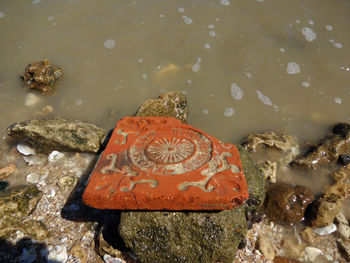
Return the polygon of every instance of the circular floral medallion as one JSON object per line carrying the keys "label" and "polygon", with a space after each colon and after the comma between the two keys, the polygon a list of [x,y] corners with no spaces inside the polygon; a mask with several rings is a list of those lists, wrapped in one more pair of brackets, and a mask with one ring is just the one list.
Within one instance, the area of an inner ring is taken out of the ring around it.
{"label": "circular floral medallion", "polygon": [[211,157],[211,141],[204,135],[195,130],[182,128],[168,128],[146,132],[138,137],[129,149],[129,156],[131,160],[139,169],[152,173],[169,175],[182,174],[193,171],[199,168],[209,161]]}

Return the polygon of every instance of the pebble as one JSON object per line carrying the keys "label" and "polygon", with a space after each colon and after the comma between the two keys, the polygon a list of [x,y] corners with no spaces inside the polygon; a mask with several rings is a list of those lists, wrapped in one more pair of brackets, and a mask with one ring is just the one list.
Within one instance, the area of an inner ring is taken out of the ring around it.
{"label": "pebble", "polygon": [[125,261],[119,258],[115,258],[109,255],[110,254],[105,254],[103,257],[104,262],[107,263],[125,263]]}
{"label": "pebble", "polygon": [[287,64],[287,68],[286,70],[287,74],[296,74],[300,73],[300,69],[299,65],[295,62],[290,62]]}
{"label": "pebble", "polygon": [[327,235],[332,233],[336,231],[337,229],[336,225],[333,223],[329,225],[324,227],[315,228],[314,227],[313,232],[319,235]]}
{"label": "pebble", "polygon": [[28,155],[34,155],[36,153],[34,149],[30,147],[28,143],[23,143],[25,142],[17,144],[17,147],[16,147],[18,151],[22,154],[27,156]]}
{"label": "pebble", "polygon": [[341,236],[342,235],[344,238],[349,239],[350,237],[350,227],[348,222],[346,218],[343,213],[338,213],[336,216],[335,221],[338,227],[337,226],[337,230]]}
{"label": "pebble", "polygon": [[34,106],[36,104],[40,101],[40,97],[39,97],[36,95],[32,93],[30,93],[26,96],[25,101],[25,105],[28,106]]}
{"label": "pebble", "polygon": [[232,97],[236,100],[241,100],[243,97],[243,92],[241,88],[235,83],[232,83],[230,87]]}
{"label": "pebble", "polygon": [[346,165],[350,163],[350,155],[345,154],[341,154],[339,157],[338,162],[343,165]]}
{"label": "pebble", "polygon": [[268,238],[261,236],[260,236],[258,240],[258,246],[260,251],[264,256],[267,260],[271,260],[274,259],[275,255],[275,253],[271,244]]}
{"label": "pebble", "polygon": [[106,41],[105,39],[104,46],[104,47],[108,49],[112,49],[114,48],[116,43],[114,39],[107,39]]}
{"label": "pebble", "polygon": [[15,172],[16,168],[16,165],[15,164],[12,164],[8,165],[0,169],[0,179],[2,179],[6,177]]}
{"label": "pebble", "polygon": [[51,162],[55,162],[60,159],[64,157],[64,154],[58,151],[52,151],[48,157],[48,161]]}
{"label": "pebble", "polygon": [[34,184],[38,182],[39,178],[39,175],[35,173],[31,173],[29,174],[28,174],[26,178],[27,182]]}
{"label": "pebble", "polygon": [[48,263],[52,263],[57,262],[65,263],[66,262],[68,258],[67,249],[65,246],[61,245],[57,245],[51,250],[50,251],[48,257]]}
{"label": "pebble", "polygon": [[320,249],[313,247],[305,247],[306,259],[307,260],[312,261],[310,262],[314,262],[318,256],[322,254],[322,251]]}

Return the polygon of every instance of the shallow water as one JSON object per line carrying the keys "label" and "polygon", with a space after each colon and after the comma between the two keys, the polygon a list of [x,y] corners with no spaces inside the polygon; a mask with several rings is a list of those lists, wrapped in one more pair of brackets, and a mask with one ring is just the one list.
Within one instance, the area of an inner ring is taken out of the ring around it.
{"label": "shallow water", "polygon": [[[350,81],[350,37],[348,33],[350,2],[345,0],[305,1],[268,0],[164,1],[124,1],[43,0],[25,1],[1,0],[0,5],[0,32],[1,36],[0,63],[0,123],[1,135],[5,135],[5,128],[14,122],[33,118],[44,105],[54,106],[54,114],[73,119],[78,119],[109,128],[124,116],[132,115],[145,99],[153,98],[166,91],[179,90],[186,94],[190,105],[190,124],[195,126],[225,141],[239,143],[248,133],[270,130],[279,130],[296,136],[301,140],[319,140],[328,130],[329,126],[337,122],[349,120]],[[65,75],[58,83],[57,93],[52,96],[44,96],[37,92],[23,89],[19,76],[30,61],[48,58],[63,69]],[[33,106],[25,106],[30,92],[39,99]],[[311,185],[313,180],[307,179],[306,183]]]}

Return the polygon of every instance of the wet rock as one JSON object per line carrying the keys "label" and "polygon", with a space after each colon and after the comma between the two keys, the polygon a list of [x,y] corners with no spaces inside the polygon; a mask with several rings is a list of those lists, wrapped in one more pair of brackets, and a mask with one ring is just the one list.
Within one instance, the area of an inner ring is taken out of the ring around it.
{"label": "wet rock", "polygon": [[141,117],[153,117],[158,116],[173,117],[178,119],[185,123],[188,123],[188,109],[187,100],[185,96],[179,92],[175,91],[171,91],[158,97],[158,99],[150,99],[144,102],[137,111],[136,116]]}
{"label": "wet rock", "polygon": [[349,262],[350,260],[350,240],[340,240],[339,242],[338,240],[338,245],[339,249],[342,253],[345,259]]}
{"label": "wet rock", "polygon": [[58,185],[61,191],[68,192],[72,190],[75,186],[78,181],[78,180],[75,176],[71,175],[67,175],[67,176],[62,177],[58,179],[57,185]]}
{"label": "wet rock", "polygon": [[316,260],[318,256],[322,254],[322,251],[320,249],[313,247],[307,247],[305,248],[306,260],[312,261],[310,262],[315,262],[315,260]]}
{"label": "wet rock", "polygon": [[28,64],[23,75],[21,77],[23,81],[24,86],[31,89],[35,89],[40,91],[44,94],[49,94],[55,92],[55,86],[56,82],[63,74],[62,69],[52,64],[49,59],[45,59],[41,61],[35,61]]}
{"label": "wet rock", "polygon": [[219,212],[208,213],[166,212],[123,212],[121,216],[121,221],[119,227],[119,232],[127,247],[133,251],[141,262],[221,262],[225,263],[232,262],[235,256],[240,241],[244,238],[246,231],[246,222],[243,208],[241,207],[232,210],[227,210]]}
{"label": "wet rock", "polygon": [[15,172],[16,168],[16,165],[14,164],[10,164],[2,168],[0,168],[0,179],[3,179]]}
{"label": "wet rock", "polygon": [[312,245],[318,243],[323,240],[323,237],[318,235],[315,233],[313,231],[311,227],[307,227],[302,231],[300,233],[301,236],[307,243]]}
{"label": "wet rock", "polygon": [[112,246],[104,239],[103,235],[103,231],[101,230],[98,236],[98,249],[99,255],[103,256],[102,257],[106,255],[106,254],[112,257],[113,258],[122,258],[123,256],[121,251],[117,249]]}
{"label": "wet rock", "polygon": [[254,152],[258,150],[259,148],[264,147],[272,148],[285,152],[291,151],[295,151],[295,150],[298,146],[295,138],[289,135],[283,134],[279,135],[273,132],[266,132],[264,133],[254,133],[248,136],[245,140],[242,145],[247,151]]}
{"label": "wet rock", "polygon": [[303,219],[306,208],[314,199],[312,192],[309,188],[302,186],[286,184],[287,183],[278,183],[273,185],[268,189],[264,206],[264,211],[268,216],[270,220],[278,222],[295,223],[300,221]]}
{"label": "wet rock", "polygon": [[59,262],[63,262],[63,263],[67,261],[68,257],[67,250],[66,246],[62,245],[58,245],[54,247],[49,251],[48,257],[48,261]]}
{"label": "wet rock", "polygon": [[264,177],[264,179],[272,183],[276,183],[276,176],[277,168],[277,164],[278,163],[268,160],[264,162],[260,164],[259,164],[263,173]]}
{"label": "wet rock", "polygon": [[266,189],[265,180],[262,172],[260,167],[254,163],[254,162],[250,157],[247,151],[241,146],[237,144],[237,148],[239,152],[245,177],[247,182],[248,187],[249,199],[244,205],[246,208],[246,212],[255,213],[261,207],[264,202],[266,193]]}
{"label": "wet rock", "polygon": [[279,257],[276,257],[273,259],[273,263],[302,263],[299,261],[288,258],[284,257],[277,256]]}
{"label": "wet rock", "polygon": [[341,154],[338,159],[338,162],[343,165],[346,165],[350,163],[350,155],[345,154]]}
{"label": "wet rock", "polygon": [[0,192],[0,237],[5,237],[17,230],[21,230],[23,232],[39,238],[45,236],[45,230],[43,230],[45,227],[39,223],[29,222],[22,224],[22,220],[24,220],[35,208],[42,195],[42,193],[38,190],[36,186],[31,185],[29,186],[22,186],[14,188],[13,189]]}
{"label": "wet rock", "polygon": [[346,165],[348,166],[342,167],[337,171],[332,174],[332,177],[337,181],[338,181],[342,182],[347,181],[348,178],[350,178],[350,165]]}
{"label": "wet rock", "polygon": [[318,166],[323,165],[334,163],[337,161],[340,155],[346,153],[346,150],[350,142],[350,129],[348,128],[349,124],[340,124],[338,128],[337,124],[333,129],[333,134],[328,135],[317,147],[303,156],[300,156],[291,162],[291,165],[295,167],[301,167],[311,169],[316,169]]}
{"label": "wet rock", "polygon": [[350,237],[350,228],[349,223],[344,214],[340,213],[339,213],[336,215],[335,222],[337,225],[337,229],[339,234],[343,237],[347,239],[349,239]]}
{"label": "wet rock", "polygon": [[343,202],[345,198],[347,198],[349,191],[349,185],[342,182],[338,182],[333,185],[327,189],[326,193],[319,197],[316,201],[312,203],[308,209],[308,219],[311,225],[315,227],[321,227],[326,226],[332,223],[337,215],[342,209]]}
{"label": "wet rock", "polygon": [[28,139],[33,146],[45,152],[51,152],[52,150],[63,151],[92,152],[96,153],[99,150],[101,141],[106,132],[103,128],[100,128],[92,124],[80,122],[81,121],[72,121],[61,118],[52,118],[54,119],[36,120],[32,120],[23,122],[19,122],[12,125],[7,129],[7,135],[20,139]]}
{"label": "wet rock", "polygon": [[270,260],[274,259],[275,255],[275,253],[273,249],[272,245],[268,238],[263,236],[260,236],[258,239],[257,244],[258,248],[265,258],[265,259]]}

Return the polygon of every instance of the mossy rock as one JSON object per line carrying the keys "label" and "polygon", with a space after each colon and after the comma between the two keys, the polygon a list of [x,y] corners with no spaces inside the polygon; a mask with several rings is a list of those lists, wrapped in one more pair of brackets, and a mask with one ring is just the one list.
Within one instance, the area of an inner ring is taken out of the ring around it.
{"label": "mossy rock", "polygon": [[234,260],[237,250],[239,244],[246,234],[246,222],[244,209],[242,207],[232,210],[228,210],[217,212],[126,212],[122,213],[119,228],[119,233],[123,239],[127,247],[133,251],[141,262],[150,262],[154,263],[159,262],[215,262],[230,263]]}

